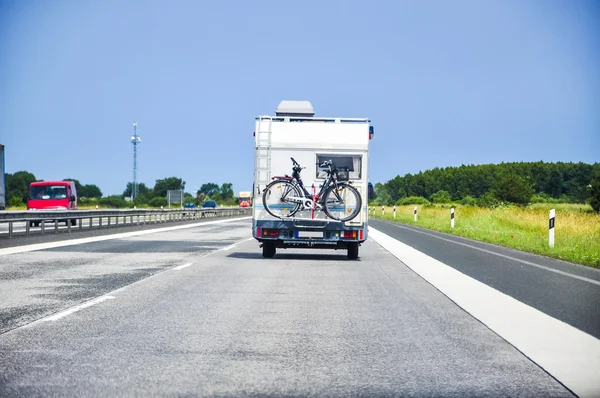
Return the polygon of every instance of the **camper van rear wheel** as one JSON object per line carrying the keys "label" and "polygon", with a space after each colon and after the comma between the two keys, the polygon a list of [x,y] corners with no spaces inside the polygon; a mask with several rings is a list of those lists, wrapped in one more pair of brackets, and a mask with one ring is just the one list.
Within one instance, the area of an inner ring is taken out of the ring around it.
{"label": "camper van rear wheel", "polygon": [[264,242],[262,247],[263,251],[263,257],[267,258],[271,258],[275,255],[276,251],[276,247],[274,242]]}
{"label": "camper van rear wheel", "polygon": [[359,250],[359,246],[358,242],[352,242],[354,243],[349,243],[347,247],[347,258],[351,260],[355,260],[358,258]]}
{"label": "camper van rear wheel", "polygon": [[323,209],[327,216],[333,219],[344,222],[354,219],[360,212],[362,207],[362,201],[359,191],[353,186],[347,183],[342,182],[338,182],[336,187],[335,185],[331,185],[324,194],[323,201],[325,204]]}
{"label": "camper van rear wheel", "polygon": [[267,185],[263,191],[262,199],[265,210],[274,217],[279,218],[291,217],[300,209],[301,205],[300,203],[292,202],[285,199],[287,198],[294,197],[298,198],[303,196],[296,185],[295,185],[288,180],[278,179]]}

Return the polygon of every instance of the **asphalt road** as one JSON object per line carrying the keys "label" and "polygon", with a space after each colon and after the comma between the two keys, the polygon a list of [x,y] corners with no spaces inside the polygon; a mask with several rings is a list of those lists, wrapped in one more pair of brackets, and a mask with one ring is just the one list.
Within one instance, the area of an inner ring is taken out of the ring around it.
{"label": "asphalt road", "polygon": [[371,219],[370,225],[383,232],[465,274],[524,303],[600,339],[600,274],[600,270],[506,248],[394,222]]}
{"label": "asphalt road", "polygon": [[[0,255],[0,313],[3,332],[0,336],[0,396],[137,396],[160,395],[233,396],[495,396],[553,397],[572,396],[569,391],[498,335],[463,310],[371,239],[362,246],[360,261],[346,261],[345,252],[309,250],[279,251],[274,259],[262,259],[257,243],[250,239],[250,220],[244,220],[14,254]],[[86,308],[72,307],[94,298]]]}

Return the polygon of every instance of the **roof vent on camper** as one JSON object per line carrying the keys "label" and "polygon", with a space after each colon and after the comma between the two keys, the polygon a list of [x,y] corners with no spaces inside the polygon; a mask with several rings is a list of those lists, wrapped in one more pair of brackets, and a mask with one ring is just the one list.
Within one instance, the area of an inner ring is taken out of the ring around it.
{"label": "roof vent on camper", "polygon": [[309,101],[302,101],[282,100],[276,110],[276,116],[308,117],[314,117],[314,111],[312,105]]}

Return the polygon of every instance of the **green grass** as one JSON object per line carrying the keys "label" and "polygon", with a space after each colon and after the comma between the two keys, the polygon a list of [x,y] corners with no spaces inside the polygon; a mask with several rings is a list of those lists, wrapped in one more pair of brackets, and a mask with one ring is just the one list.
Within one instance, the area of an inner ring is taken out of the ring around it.
{"label": "green grass", "polygon": [[[400,222],[508,247],[594,267],[600,268],[600,217],[588,205],[562,204],[537,204],[526,207],[517,207],[490,209],[459,205],[455,207],[455,229],[450,228],[450,206],[418,206],[418,222],[413,221],[413,205],[405,206],[397,206],[396,219],[393,218],[393,207],[386,207],[384,219]],[[555,238],[555,248],[548,247],[548,213],[553,207],[556,211]],[[375,214],[371,213],[371,217],[381,218],[381,207],[377,207]]]}

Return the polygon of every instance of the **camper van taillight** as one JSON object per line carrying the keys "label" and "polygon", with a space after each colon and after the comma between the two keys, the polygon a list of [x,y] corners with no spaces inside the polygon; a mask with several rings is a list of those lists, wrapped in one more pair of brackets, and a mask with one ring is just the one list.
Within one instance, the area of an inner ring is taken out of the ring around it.
{"label": "camper van taillight", "polygon": [[253,132],[253,136],[256,136],[256,132]]}
{"label": "camper van taillight", "polygon": [[374,134],[374,130],[373,126],[369,126],[369,139],[373,139]]}

